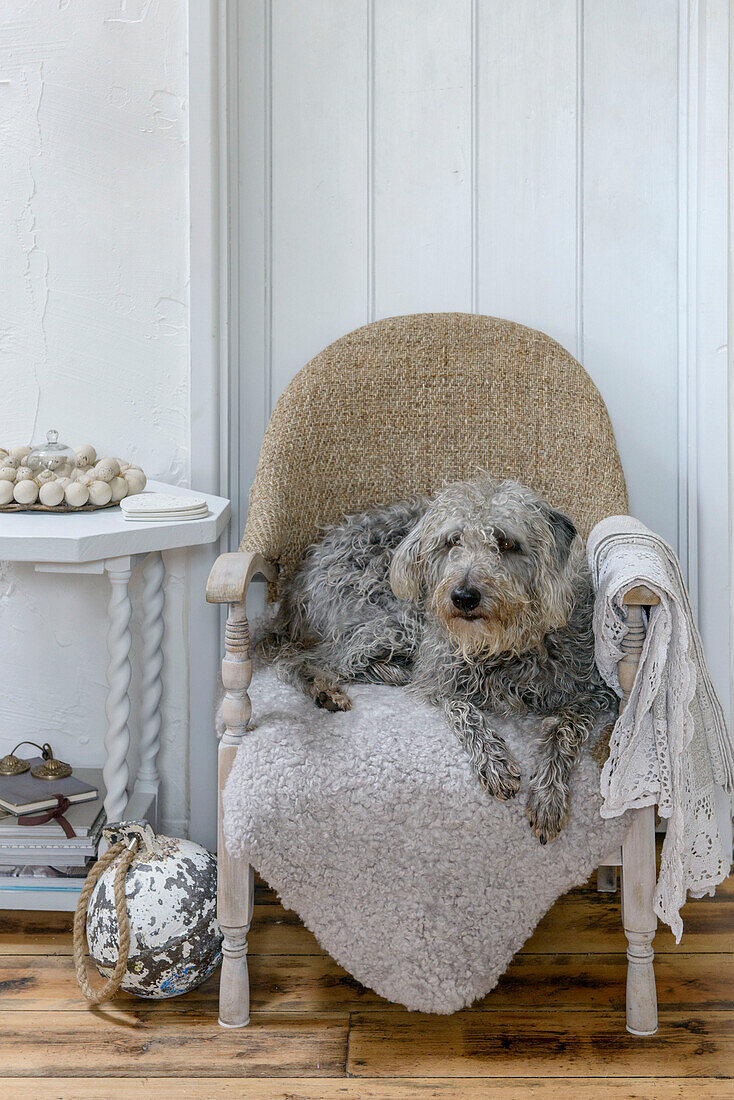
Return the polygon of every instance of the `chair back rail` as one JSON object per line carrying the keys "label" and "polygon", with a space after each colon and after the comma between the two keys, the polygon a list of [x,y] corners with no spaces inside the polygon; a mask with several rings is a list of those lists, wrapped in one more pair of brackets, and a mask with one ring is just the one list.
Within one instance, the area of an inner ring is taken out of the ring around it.
{"label": "chair back rail", "polygon": [[611,423],[602,398],[583,367],[561,346],[545,334],[510,321],[472,314],[444,313],[396,317],[373,322],[335,341],[298,372],[278,401],[263,442],[241,547],[280,564],[282,578],[326,526],[373,505],[432,492],[448,482],[468,478],[483,470],[529,484],[573,519],[584,538],[603,516],[628,512],[627,491]]}

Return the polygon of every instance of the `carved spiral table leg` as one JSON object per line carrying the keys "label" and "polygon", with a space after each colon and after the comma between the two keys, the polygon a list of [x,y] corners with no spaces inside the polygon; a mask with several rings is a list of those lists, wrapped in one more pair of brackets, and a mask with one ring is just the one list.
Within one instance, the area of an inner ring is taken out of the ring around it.
{"label": "carved spiral table leg", "polygon": [[163,653],[162,644],[164,633],[164,589],[165,568],[160,551],[155,551],[146,557],[143,566],[143,614],[142,633],[143,637],[139,761],[138,771],[135,783],[135,794],[156,797],[159,784],[157,761],[160,744]]}
{"label": "carved spiral table leg", "polygon": [[129,559],[107,561],[106,568],[111,587],[108,609],[109,623],[107,643],[110,658],[107,671],[108,692],[106,706],[108,727],[104,742],[107,756],[103,771],[106,794],[104,805],[108,822],[120,820],[124,815],[127,804],[127,787],[129,774],[127,760],[130,738],[128,724],[130,710],[129,689],[131,677],[131,668],[129,658],[131,643],[130,625],[131,605],[128,589],[131,572]]}
{"label": "carved spiral table leg", "polygon": [[225,691],[222,713],[225,728],[218,750],[219,827],[218,846],[218,919],[223,935],[223,956],[220,989],[219,1023],[227,1027],[240,1027],[249,1023],[249,982],[247,962],[247,938],[253,910],[253,870],[246,863],[233,857],[227,852],[222,825],[223,817],[221,804],[222,794],[238,748],[247,730],[252,708],[247,691],[252,675],[249,647],[249,630],[243,603],[229,604],[229,612],[225,633],[225,654],[222,664],[222,680]]}

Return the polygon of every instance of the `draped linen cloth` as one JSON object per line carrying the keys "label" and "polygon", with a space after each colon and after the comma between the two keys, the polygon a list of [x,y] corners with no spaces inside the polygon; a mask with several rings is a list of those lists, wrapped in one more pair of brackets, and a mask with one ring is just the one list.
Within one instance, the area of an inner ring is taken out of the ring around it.
{"label": "draped linen cloth", "polygon": [[596,524],[587,540],[587,553],[596,593],[594,628],[597,665],[604,680],[622,697],[617,670],[627,625],[623,596],[632,588],[643,584],[657,594],[661,604],[651,609],[641,658],[627,705],[612,729],[609,755],[601,773],[602,817],[613,818],[630,809],[656,805],[667,826],[654,901],[655,912],[672,930],[678,943],[684,930],[680,912],[688,893],[695,897],[714,893],[714,888],[728,876],[731,868],[731,794],[734,783],[734,747],[708,669],[680,566],[669,544],[630,516],[612,516]]}

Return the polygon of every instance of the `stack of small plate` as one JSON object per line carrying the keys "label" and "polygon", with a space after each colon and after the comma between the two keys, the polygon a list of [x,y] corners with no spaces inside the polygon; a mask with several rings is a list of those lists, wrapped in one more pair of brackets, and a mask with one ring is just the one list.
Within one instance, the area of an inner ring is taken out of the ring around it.
{"label": "stack of small plate", "polygon": [[185,520],[204,518],[209,514],[205,497],[184,497],[158,493],[143,493],[121,499],[120,506],[125,520],[136,521]]}

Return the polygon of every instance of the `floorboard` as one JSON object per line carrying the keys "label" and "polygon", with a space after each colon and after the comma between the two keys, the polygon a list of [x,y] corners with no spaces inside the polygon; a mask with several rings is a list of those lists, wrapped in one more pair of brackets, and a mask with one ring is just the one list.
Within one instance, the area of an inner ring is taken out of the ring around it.
{"label": "floorboard", "polygon": [[[204,1091],[202,1078],[156,1079],[154,1084],[149,1077],[116,1080],[112,1092],[109,1081],[57,1078],[44,1081],[43,1100],[149,1100],[154,1086],[156,1100],[313,1100],[515,1100],[519,1097],[541,1100],[568,1100],[569,1096],[597,1100],[732,1100],[731,1082],[715,1078],[698,1078],[687,1080],[675,1078],[619,1078],[613,1081],[603,1078],[588,1078],[581,1083],[535,1077],[474,1080],[458,1078],[357,1080],[318,1078],[307,1080],[300,1078],[261,1079],[207,1078]],[[0,1085],[10,1089],[13,1100],[39,1100],[39,1082],[0,1078]]]}
{"label": "floorboard", "polygon": [[5,912],[0,915],[0,1066],[8,1098],[75,1100],[141,1100],[155,1090],[156,1099],[236,1097],[246,1100],[488,1100],[528,1096],[549,1100],[591,1096],[598,1100],[734,1097],[734,886],[730,879],[713,898],[690,902],[684,909],[685,933],[680,947],[663,928],[655,940],[660,1017],[659,1034],[649,1039],[632,1038],[624,1029],[626,958],[619,914],[619,895],[598,894],[591,883],[558,900],[493,992],[474,1006],[446,1018],[407,1012],[364,988],[327,956],[293,913],[285,911],[270,888],[258,882],[250,952],[252,1020],[248,1029],[223,1030],[216,1023],[218,974],[185,998],[154,1003],[124,996],[100,1010],[87,1010],[75,984],[71,945],[71,914]]}

